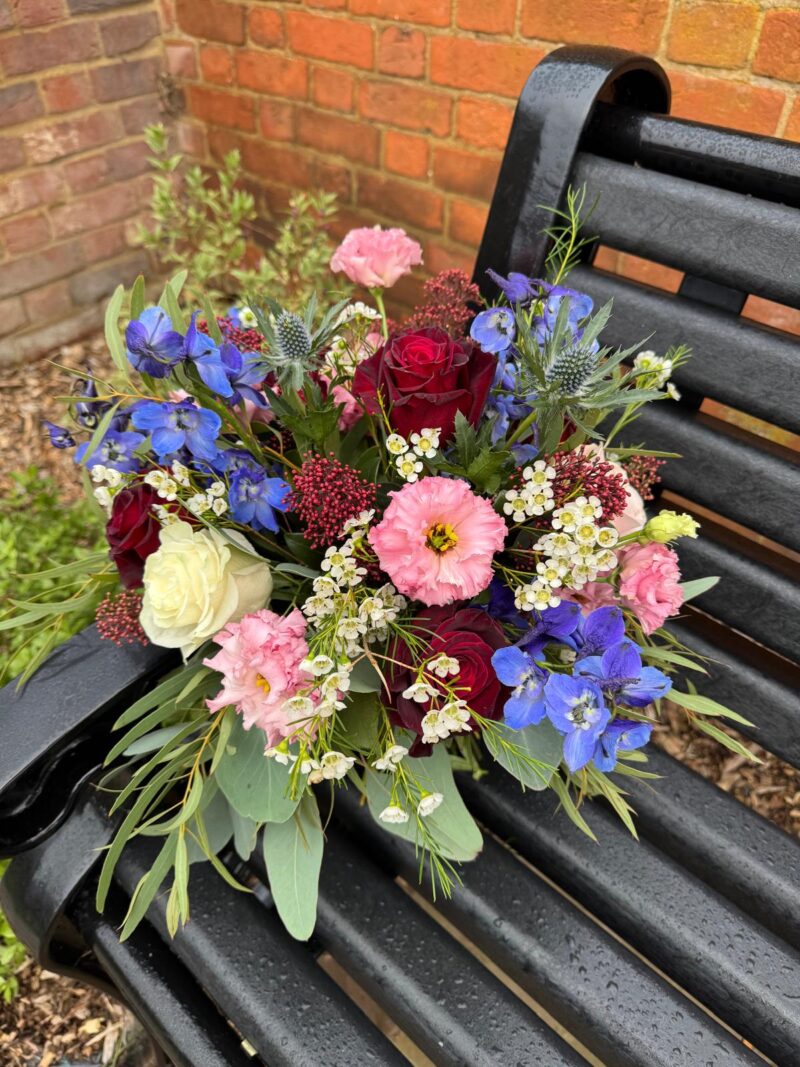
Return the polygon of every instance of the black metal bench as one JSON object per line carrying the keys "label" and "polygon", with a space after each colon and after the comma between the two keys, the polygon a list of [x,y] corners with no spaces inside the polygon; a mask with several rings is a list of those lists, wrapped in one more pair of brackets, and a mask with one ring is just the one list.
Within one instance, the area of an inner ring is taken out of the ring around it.
{"label": "black metal bench", "polygon": [[[222,856],[256,891],[239,895],[206,866],[192,870],[192,921],[171,943],[166,937],[163,905],[157,902],[132,938],[121,946],[114,930],[151,852],[141,838],[119,864],[107,914],[93,910],[98,851],[111,835],[92,783],[115,712],[173,661],[162,649],[115,649],[88,630],[61,649],[21,694],[5,690],[0,758],[0,854],[15,854],[0,895],[14,926],[46,967],[115,987],[178,1066],[402,1064],[413,1045],[436,1064],[525,1064],[690,1065],[800,1062],[800,848],[796,841],[656,749],[650,751],[651,768],[665,777],[655,788],[631,785],[642,841],[638,844],[598,802],[586,815],[601,843],[595,844],[554,811],[550,795],[525,793],[505,774],[462,783],[469,804],[487,831],[484,852],[464,870],[464,888],[432,909],[418,894],[414,853],[381,830],[350,798],[337,802],[321,881],[318,925],[310,945],[293,942],[280,927],[257,863],[248,871],[230,851]],[[601,196],[592,224],[602,243],[687,272],[676,296],[594,269],[591,250],[572,282],[599,301],[615,297],[615,315],[605,337],[627,345],[655,330],[654,348],[685,340],[696,355],[678,375],[682,403],[656,406],[635,432],[652,447],[681,452],[687,458],[664,468],[665,491],[721,518],[704,524],[705,542],[680,542],[686,575],[719,574],[724,578],[673,629],[682,640],[714,658],[704,690],[756,720],[758,742],[799,766],[797,559],[786,551],[800,548],[796,503],[800,480],[790,452],[698,412],[707,396],[796,432],[800,427],[794,338],[738,317],[748,292],[800,308],[800,146],[670,119],[668,80],[654,61],[615,50],[567,48],[539,64],[521,95],[475,274],[484,287],[486,266],[540,273],[546,246],[537,234],[571,182]]]}

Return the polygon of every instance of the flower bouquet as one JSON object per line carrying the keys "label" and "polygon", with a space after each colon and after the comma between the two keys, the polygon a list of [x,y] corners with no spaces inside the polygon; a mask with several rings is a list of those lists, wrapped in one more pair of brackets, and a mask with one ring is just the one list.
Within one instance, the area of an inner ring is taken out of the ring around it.
{"label": "flower bouquet", "polygon": [[[21,606],[2,626],[37,624],[96,597],[98,632],[112,641],[145,641],[181,651],[184,663],[123,712],[106,765],[122,821],[105,856],[97,898],[102,908],[119,854],[133,835],[157,837],[161,850],[133,896],[122,936],[131,932],[166,879],[170,931],[189,919],[189,864],[207,859],[229,883],[234,877],[219,856],[232,846],[243,860],[262,849],[276,908],[291,935],[306,939],[313,929],[324,834],[320,805],[329,813],[339,788],[355,788],[380,826],[417,846],[436,892],[451,893],[462,863],[480,852],[481,834],[460,796],[454,771],[480,776],[494,762],[528,789],[550,789],[569,818],[590,834],[579,808],[586,797],[602,796],[635,834],[624,778],[649,778],[643,751],[667,694],[701,730],[749,756],[714,720],[737,715],[669,678],[676,669],[703,669],[661,626],[715,579],[682,584],[674,540],[698,535],[693,518],[665,510],[648,521],[643,510],[664,455],[622,442],[642,405],[675,396],[668,378],[689,352],[611,351],[600,338],[611,311],[564,284],[580,243],[576,196],[561,230],[555,230],[546,279],[493,275],[500,302],[477,312],[479,290],[453,270],[426,283],[426,300],[402,326],[388,321],[383,292],[421,261],[421,248],[401,230],[356,229],[332,255],[331,292],[298,312],[257,293],[225,314],[180,302],[185,272],[170,280],[156,304],[146,304],[144,281],[114,294],[105,320],[115,372],[108,380],[87,374],[68,401],[76,427],[46,424],[54,446],[71,449],[105,515],[109,551],[50,573],[70,596]],[[344,273],[369,302],[336,300],[336,273]]]}

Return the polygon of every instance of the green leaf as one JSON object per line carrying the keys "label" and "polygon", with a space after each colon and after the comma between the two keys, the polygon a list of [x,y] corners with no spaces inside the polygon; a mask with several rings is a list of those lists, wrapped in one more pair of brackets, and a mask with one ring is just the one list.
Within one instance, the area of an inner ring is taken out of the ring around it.
{"label": "green leaf", "polygon": [[140,274],[135,281],[131,291],[130,306],[130,313],[131,319],[138,319],[144,309],[145,303],[145,281],[143,275]]}
{"label": "green leaf", "polygon": [[319,576],[320,572],[310,567],[299,564],[284,562],[274,565],[272,569],[280,573],[286,573],[306,578],[315,578]]}
{"label": "green leaf", "polygon": [[654,646],[641,646],[642,658],[646,661],[664,662],[706,674],[708,673],[703,666],[688,656],[670,649]]}
{"label": "green leaf", "polygon": [[134,741],[124,750],[123,755],[128,758],[148,753],[159,749],[168,741],[172,739],[182,731],[183,724],[173,725],[152,731]]}
{"label": "green leaf", "polygon": [[178,835],[176,830],[168,836],[149,871],[141,878],[135,887],[120,935],[120,941],[125,941],[134,931],[145,915],[174,862]]}
{"label": "green leaf", "polygon": [[190,662],[169,675],[161,682],[129,707],[114,723],[114,729],[118,729],[135,721],[148,711],[167,702],[180,694],[189,678],[194,674],[207,671],[200,662]]}
{"label": "green leaf", "polygon": [[[483,731],[484,742],[495,760],[527,788],[538,791],[547,787],[561,761],[563,750],[563,738],[550,722],[546,721],[517,730],[498,723]],[[508,746],[516,748],[517,752]]]}
{"label": "green leaf", "polygon": [[683,601],[684,603],[703,594],[718,584],[721,579],[717,576],[709,576],[679,584],[683,592]]}
{"label": "green leaf", "polygon": [[106,308],[104,323],[104,333],[109,352],[116,367],[127,374],[128,368],[126,350],[119,332],[119,319],[126,289],[120,284],[114,292]]}
{"label": "green leaf", "polygon": [[697,714],[715,717],[723,717],[746,726],[754,726],[752,722],[735,712],[710,698],[697,694],[686,694],[672,688],[666,696],[670,701]]}
{"label": "green leaf", "polygon": [[232,728],[230,738],[217,768],[217,781],[226,798],[239,814],[257,821],[282,823],[292,817],[299,801],[288,796],[290,768],[263,754],[268,741],[264,731],[256,727],[244,730],[241,716],[237,716]]}
{"label": "green leaf", "polygon": [[230,806],[215,780],[208,779],[206,783],[202,802],[196,814],[187,824],[187,831],[190,836],[188,847],[189,864],[202,862],[216,855],[228,844],[234,832]]}
{"label": "green leaf", "polygon": [[233,807],[229,805],[229,813],[234,833],[234,845],[237,855],[246,862],[250,857],[257,843],[257,836],[260,824],[254,820],[241,816]]}
{"label": "green leaf", "polygon": [[379,692],[383,686],[381,678],[374,666],[365,656],[356,665],[350,675],[350,692],[359,694]]}
{"label": "green leaf", "polygon": [[312,934],[316,919],[318,884],[324,846],[324,842],[317,802],[313,795],[305,793],[292,819],[279,823],[269,823],[264,827],[263,848],[270,889],[279,915],[289,933],[298,940],[307,940]]}
{"label": "green leaf", "polygon": [[501,481],[500,472],[511,457],[511,452],[485,449],[467,466],[467,476],[469,480],[476,489],[491,493],[495,492],[499,486]]}
{"label": "green leaf", "polygon": [[596,836],[581,814],[570,793],[567,785],[559,774],[555,774],[551,780],[550,785],[556,793],[561,805],[569,819],[584,833],[593,840],[597,840]]}
{"label": "green leaf", "polygon": [[174,291],[169,283],[165,288],[163,293],[165,309],[171,319],[173,328],[179,332],[185,333],[187,326],[185,318],[180,308]]}
{"label": "green leaf", "polygon": [[345,709],[336,716],[337,735],[341,737],[352,750],[367,753],[371,752],[376,742],[380,720],[377,697],[374,692],[365,692],[355,691],[348,701]]}
{"label": "green leaf", "polygon": [[726,733],[715,724],[702,719],[695,719],[692,724],[700,731],[706,734],[731,751],[746,758],[750,762],[757,764],[763,762],[749,750],[742,742]]}
{"label": "green leaf", "polygon": [[221,345],[224,339],[215,314],[214,310],[208,297],[204,294],[201,301],[201,305],[208,325],[209,334],[217,345]]}

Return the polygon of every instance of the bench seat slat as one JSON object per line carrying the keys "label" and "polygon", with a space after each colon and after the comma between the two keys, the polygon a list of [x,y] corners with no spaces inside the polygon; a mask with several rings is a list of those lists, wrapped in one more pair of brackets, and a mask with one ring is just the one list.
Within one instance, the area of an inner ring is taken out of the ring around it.
{"label": "bench seat slat", "polygon": [[[599,307],[613,299],[613,314],[602,335],[604,343],[625,348],[641,339],[643,348],[664,352],[670,345],[689,344],[693,350],[692,358],[675,372],[674,380],[678,387],[718,401],[800,434],[800,407],[796,400],[800,387],[800,355],[796,338],[700,303],[580,264],[571,274],[570,282],[577,290],[587,292]],[[758,388],[753,388],[753,375],[757,375]]]}
{"label": "bench seat slat", "polygon": [[[249,895],[243,894],[226,885],[208,863],[192,866],[189,890],[192,910],[191,921],[170,941],[165,926],[166,898],[161,893],[148,913],[159,933],[220,1009],[271,1067],[317,1067],[323,1061],[333,1067],[349,1067],[354,1063],[382,1067],[406,1062],[383,1035],[376,1030],[316,963],[307,946],[292,940],[283,928],[276,914]],[[152,862],[153,850],[137,839],[125,852],[117,868],[118,881],[129,896]]]}
{"label": "bench seat slat", "polygon": [[642,440],[652,450],[679,452],[682,458],[678,460],[667,460],[660,473],[664,487],[682,495],[791,549],[800,551],[800,525],[797,521],[797,500],[800,493],[800,467],[735,434],[726,432],[724,425],[703,415],[689,413],[671,401],[660,401],[646,406],[629,432],[636,441]]}
{"label": "bench seat slat", "polygon": [[553,798],[542,793],[520,792],[519,785],[507,775],[495,772],[478,783],[465,779],[460,785],[474,813],[530,861],[755,1046],[780,1063],[797,1062],[800,1057],[800,1021],[796,1001],[800,986],[800,956],[646,840],[636,842],[613,814],[598,803],[583,812],[598,838],[598,844],[574,827],[562,813],[554,814]]}
{"label": "bench seat slat", "polygon": [[[539,1004],[603,1062],[618,1067],[694,1067],[699,1062],[713,1067],[761,1062],[736,1039],[542,879],[537,878],[513,853],[485,834],[482,855],[462,869],[463,885],[448,899],[438,896],[435,907]],[[364,807],[341,793],[336,799],[335,814],[371,856],[377,856],[394,873],[401,873],[411,885],[417,885],[419,865],[412,845],[382,831]]]}
{"label": "bench seat slat", "polygon": [[456,1067],[468,1063],[505,1065],[510,1063],[584,1064],[583,1059],[467,951],[456,943],[338,829],[329,833],[321,883],[316,934],[337,959],[439,1067]]}
{"label": "bench seat slat", "polygon": [[800,950],[800,843],[763,817],[734,801],[724,792],[659,749],[650,746],[647,769],[663,776],[655,784],[627,779],[640,833],[677,861],[788,943]]}
{"label": "bench seat slat", "polygon": [[590,224],[603,244],[653,260],[703,278],[794,307],[800,307],[800,249],[796,211],[790,208],[585,153],[578,153],[571,183],[576,187],[586,184],[589,202],[600,196]]}
{"label": "bench seat slat", "polygon": [[716,575],[722,579],[716,586],[693,601],[701,609],[721,621],[796,662],[800,648],[800,586],[773,569],[733,551],[710,537],[706,531],[697,541],[684,538],[680,544],[681,572],[685,581]]}

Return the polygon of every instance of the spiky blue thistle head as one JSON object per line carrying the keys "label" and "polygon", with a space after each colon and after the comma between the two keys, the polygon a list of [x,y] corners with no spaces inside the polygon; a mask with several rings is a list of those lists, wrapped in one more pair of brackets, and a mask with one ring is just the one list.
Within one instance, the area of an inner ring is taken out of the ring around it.
{"label": "spiky blue thistle head", "polygon": [[597,353],[585,348],[568,348],[563,350],[555,357],[545,373],[546,382],[557,387],[561,394],[565,396],[581,396],[588,380],[594,371],[597,363]]}
{"label": "spiky blue thistle head", "polygon": [[289,363],[302,363],[309,355],[312,345],[312,339],[309,331],[302,318],[294,312],[284,310],[275,318],[274,331],[277,347],[277,354],[282,362]]}

